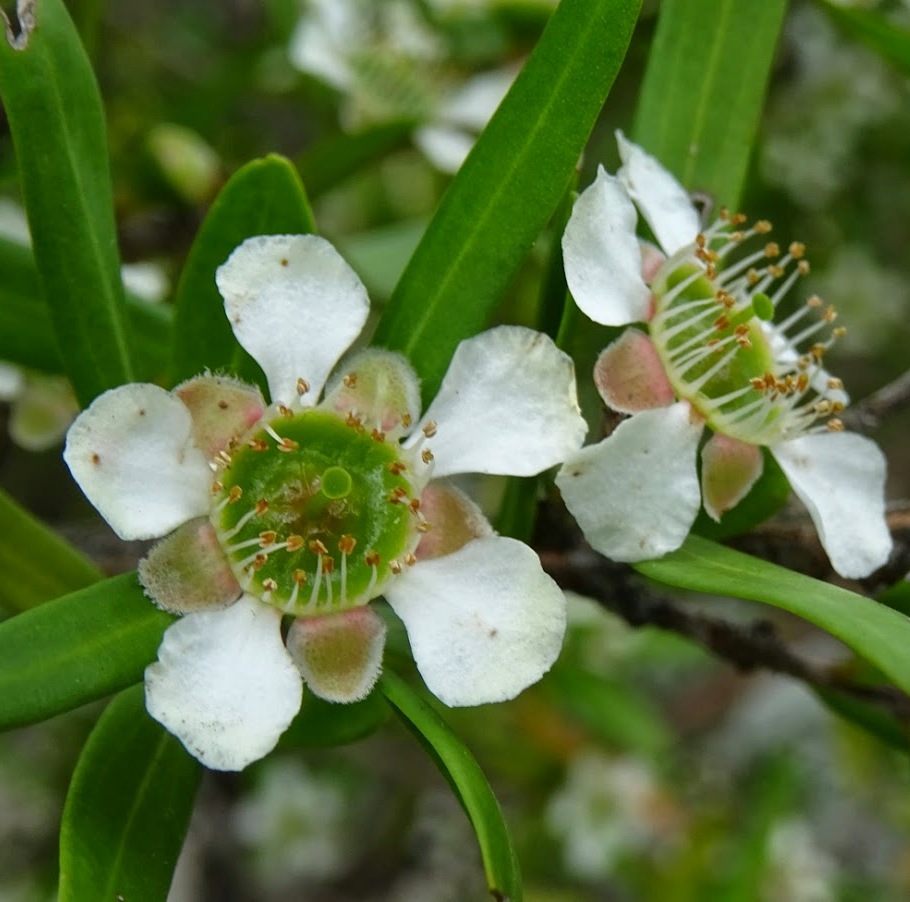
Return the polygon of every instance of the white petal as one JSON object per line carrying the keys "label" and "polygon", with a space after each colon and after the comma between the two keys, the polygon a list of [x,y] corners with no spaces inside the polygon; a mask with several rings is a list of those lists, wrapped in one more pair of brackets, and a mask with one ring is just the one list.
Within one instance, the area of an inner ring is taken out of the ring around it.
{"label": "white petal", "polygon": [[25,450],[36,452],[49,450],[61,443],[69,427],[79,412],[79,405],[69,382],[65,377],[34,373],[26,379],[23,391],[12,407],[9,423],[10,436],[15,443]]}
{"label": "white petal", "polygon": [[567,284],[578,307],[593,321],[608,325],[623,325],[647,319],[650,305],[650,293],[642,278],[642,256],[636,233],[637,216],[634,207],[622,184],[599,167],[596,179],[577,199],[562,239],[562,246]]}
{"label": "white petal", "polygon": [[289,51],[290,62],[298,69],[321,78],[337,89],[343,91],[351,86],[353,79],[346,54],[357,52],[368,38],[366,23],[362,21],[354,4],[337,0],[309,0],[292,36]]}
{"label": "white petal", "polygon": [[664,251],[670,256],[683,247],[694,242],[700,228],[699,214],[686,191],[673,176],[654,158],[637,145],[627,140],[621,132],[617,132],[616,136],[623,165],[616,174],[638,207]]}
{"label": "white petal", "polygon": [[388,584],[385,594],[389,603],[406,626],[415,662],[428,688],[443,702],[454,707],[510,700],[549,670],[559,653],[565,629],[565,600],[561,590],[542,568],[534,551],[514,539],[493,536],[472,541],[451,555],[419,562]]}
{"label": "white petal", "polygon": [[658,557],[679,547],[685,539],[699,509],[700,493],[696,467],[696,454],[703,427],[702,421],[692,422],[689,404],[681,402],[668,407],[644,411],[621,423],[611,435],[598,444],[583,448],[566,461],[555,479],[570,512],[574,516],[591,546],[614,561],[635,561]]}
{"label": "white petal", "polygon": [[189,411],[178,399],[159,387],[151,384],[130,384],[110,390],[99,396],[75,421],[69,430],[63,456],[73,476],[87,497],[122,539],[141,539],[162,536],[189,519],[208,513],[212,473],[203,454],[192,442],[193,425]]}
{"label": "white petal", "polygon": [[21,368],[5,362],[0,361],[0,401],[11,401],[18,397],[25,388],[25,377]]}
{"label": "white petal", "polygon": [[[434,475],[438,477],[450,474],[472,472],[530,476],[560,462],[583,441],[587,428],[578,408],[573,363],[546,335],[522,327],[501,326],[459,343],[437,396],[425,414],[422,424],[432,421],[437,424],[437,436],[430,444],[435,460]],[[413,435],[420,436],[420,426]]]}
{"label": "white petal", "polygon": [[272,401],[290,404],[297,398],[297,379],[303,377],[310,385],[310,398],[315,400],[333,366],[362,330],[369,311],[368,295],[358,276],[327,241],[314,235],[251,237],[238,247],[216,273],[216,282],[225,302],[225,308],[237,339],[262,367],[267,377]]}
{"label": "white petal", "polygon": [[508,68],[481,73],[469,79],[446,99],[440,110],[440,120],[480,133],[493,115],[513,83],[518,73],[518,68]]}
{"label": "white petal", "polygon": [[458,171],[475,143],[476,137],[457,126],[439,123],[425,126],[416,130],[413,136],[414,143],[432,164],[443,173],[452,174]]}
{"label": "white petal", "polygon": [[159,650],[158,661],[145,670],[146,703],[149,714],[174,734],[201,763],[214,770],[240,770],[270,752],[299,709],[302,696],[302,680],[280,638],[281,613],[245,595],[227,610],[186,615],[167,630]]}
{"label": "white petal", "polygon": [[857,578],[866,576],[887,562],[892,546],[892,540],[885,520],[884,489],[886,461],[878,446],[867,438],[851,433],[819,433],[784,442],[770,449],[787,477],[794,491],[806,506],[834,569],[845,578]]}

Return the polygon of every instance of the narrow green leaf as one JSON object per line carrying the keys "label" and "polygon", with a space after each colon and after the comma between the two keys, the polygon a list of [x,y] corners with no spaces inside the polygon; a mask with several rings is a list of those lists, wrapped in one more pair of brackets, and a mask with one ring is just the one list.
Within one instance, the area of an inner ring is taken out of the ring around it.
{"label": "narrow green leaf", "polygon": [[408,355],[421,377],[426,398],[434,395],[457,343],[482,329],[531,245],[554,212],[569,183],[579,157],[623,59],[638,15],[640,0],[563,0],[553,15],[530,58],[448,190],[393,295],[376,334],[375,342]]}
{"label": "narrow green leaf", "polygon": [[188,824],[202,768],[169,733],[146,714],[143,686],[135,686],[119,694],[104,711],[81,753],[67,794],[60,831],[60,902],[85,902],[92,899],[165,902]]}
{"label": "narrow green leaf", "polygon": [[174,383],[190,378],[206,369],[248,370],[255,366],[236,341],[224,312],[223,301],[215,286],[215,271],[245,238],[262,234],[294,234],[315,232],[315,226],[304,188],[294,168],[287,159],[275,155],[248,163],[234,174],[218,195],[202,225],[191,249],[178,286],[175,299],[176,315],[171,378]]}
{"label": "narrow green leaf", "polygon": [[0,91],[14,143],[35,254],[48,307],[66,370],[84,406],[102,391],[133,379],[134,374],[126,327],[103,110],[98,87],[82,45],[61,0],[41,0],[25,7],[22,35],[12,41],[0,39]]}
{"label": "narrow green leaf", "polygon": [[408,146],[415,123],[403,121],[378,124],[355,133],[342,133],[331,136],[314,145],[298,160],[298,167],[309,194],[313,199],[320,196],[360,170],[398,150]]}
{"label": "narrow green leaf", "polygon": [[633,138],[671,170],[687,188],[710,193],[718,203],[735,208],[739,202],[786,7],[787,0],[663,0],[637,107],[633,131]]}
{"label": "narrow green leaf", "polygon": [[145,666],[154,660],[164,632],[174,618],[155,607],[144,595],[133,572],[106,580],[39,606],[0,623],[0,730],[37,722],[97,699],[141,681]]}
{"label": "narrow green leaf", "polygon": [[835,636],[862,657],[877,667],[903,691],[910,692],[910,619],[894,610],[865,597],[719,545],[691,534],[682,547],[660,559],[632,565],[642,574],[661,583],[695,591],[747,599],[775,606],[803,618]]}
{"label": "narrow green leaf", "polygon": [[[64,368],[34,257],[30,247],[0,237],[0,271],[3,275],[0,285],[0,360],[48,373],[62,373]],[[151,379],[163,372],[171,339],[173,312],[170,305],[150,303],[127,293],[126,298],[126,313],[134,339],[137,374],[140,378]]]}
{"label": "narrow green leaf", "polygon": [[31,515],[0,489],[0,608],[8,612],[18,612],[93,584],[103,577],[99,569],[76,549]]}
{"label": "narrow green leaf", "polygon": [[428,750],[457,795],[471,822],[479,843],[489,888],[494,899],[521,902],[522,888],[518,861],[500,807],[481,769],[464,744],[458,739],[439,715],[399,677],[386,670],[378,683],[380,690],[406,724]]}
{"label": "narrow green leaf", "polygon": [[892,23],[879,11],[872,9],[852,8],[825,0],[820,4],[838,28],[849,37],[862,42],[905,74],[910,75],[910,30]]}

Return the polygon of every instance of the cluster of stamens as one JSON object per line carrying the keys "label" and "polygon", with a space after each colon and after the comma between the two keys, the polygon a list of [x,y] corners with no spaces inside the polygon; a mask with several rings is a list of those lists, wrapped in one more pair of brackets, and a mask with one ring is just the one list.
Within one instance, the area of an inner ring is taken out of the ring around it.
{"label": "cluster of stamens", "polygon": [[[838,314],[815,296],[777,325],[769,325],[780,303],[797,280],[810,272],[803,243],[793,242],[785,251],[774,241],[734,262],[727,262],[730,255],[749,239],[769,234],[773,226],[763,219],[747,227],[745,216],[722,211],[719,219],[663,264],[652,282],[656,311],[650,323],[650,334],[677,395],[689,401],[714,430],[754,444],[768,444],[820,429],[838,431],[844,427],[836,416],[844,407],[845,397],[841,381],[828,376],[821,363],[828,349],[846,330],[832,325]],[[821,341],[817,334],[827,330],[827,337]]]}
{"label": "cluster of stamens", "polygon": [[[251,435],[233,441],[210,462],[216,476],[212,486],[213,505],[210,519],[234,574],[243,590],[288,613],[301,617],[356,607],[376,596],[386,580],[416,563],[415,551],[422,534],[432,529],[421,510],[420,493],[429,478],[433,454],[423,443],[435,433],[435,424],[427,423],[417,441],[407,450],[354,410],[341,415],[322,408],[291,409],[279,404],[271,421],[261,420]],[[301,396],[310,389],[303,378],[296,385]],[[356,373],[344,377],[347,388],[356,385]],[[404,413],[397,421],[407,429],[410,416]]]}

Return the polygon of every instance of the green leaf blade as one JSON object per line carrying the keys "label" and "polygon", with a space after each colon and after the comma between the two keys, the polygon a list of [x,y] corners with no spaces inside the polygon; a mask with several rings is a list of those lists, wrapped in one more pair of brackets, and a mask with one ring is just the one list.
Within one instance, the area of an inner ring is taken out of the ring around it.
{"label": "green leaf blade", "polygon": [[179,742],[146,714],[143,687],[136,686],[120,694],[106,709],[89,738],[79,760],[68,793],[62,819],[60,839],[60,902],[82,902],[89,899],[122,899],[137,902],[165,902],[188,823],[202,767],[188,755]]}
{"label": "green leaf blade", "polygon": [[747,2],[740,0],[663,0],[633,126],[633,138],[675,174],[686,188],[709,192],[717,202],[735,208],[739,202],[786,7],[786,0]]}
{"label": "green leaf blade", "polygon": [[0,730],[34,723],[100,698],[141,681],[144,669],[155,658],[164,632],[174,618],[158,609],[145,597],[134,572],[106,580],[39,606],[0,623]]}
{"label": "green leaf blade", "polygon": [[500,807],[486,779],[475,759],[438,714],[399,677],[386,670],[379,679],[379,688],[395,711],[426,747],[453,788],[472,824],[478,840],[490,891],[494,898],[511,902],[520,902],[522,895],[521,878],[517,858]]}
{"label": "green leaf blade", "polygon": [[642,562],[632,565],[642,574],[664,584],[694,591],[746,599],[774,606],[807,620],[839,639],[859,655],[877,667],[904,691],[910,693],[910,619],[894,610],[865,597],[719,545],[691,534],[681,548],[657,560]]}
{"label": "green leaf blade", "polygon": [[481,330],[530,247],[556,209],[568,185],[580,155],[625,54],[639,10],[639,0],[565,0],[557,8],[529,60],[452,183],[390,301],[376,334],[376,343],[406,354],[421,377],[426,398],[434,395],[458,341]]}
{"label": "green leaf blade", "polygon": [[293,166],[285,159],[275,154],[247,164],[234,174],[216,198],[196,237],[180,279],[175,298],[175,333],[171,366],[171,381],[175,383],[188,379],[208,369],[235,370],[240,360],[246,373],[254,365],[237,342],[224,313],[223,302],[215,283],[215,271],[246,238],[263,234],[299,234],[315,232],[315,225],[305,190]]}
{"label": "green leaf blade", "polygon": [[133,379],[134,374],[125,316],[103,110],[97,83],[75,29],[60,0],[42,0],[33,7],[35,27],[22,33],[22,47],[13,47],[8,40],[0,40],[0,91],[12,133],[33,244],[43,289],[63,361],[80,401],[85,405],[103,391]]}

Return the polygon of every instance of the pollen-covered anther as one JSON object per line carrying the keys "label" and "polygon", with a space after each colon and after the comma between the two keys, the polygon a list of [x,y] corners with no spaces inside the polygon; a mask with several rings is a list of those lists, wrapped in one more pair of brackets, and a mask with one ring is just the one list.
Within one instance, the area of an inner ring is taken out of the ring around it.
{"label": "pollen-covered anther", "polygon": [[258,553],[254,558],[250,565],[254,571],[258,571],[262,569],[266,564],[268,559],[266,554],[262,553]]}
{"label": "pollen-covered anther", "polygon": [[809,262],[806,260],[799,260],[797,264],[797,270],[799,274],[803,276],[808,275],[811,269]]}
{"label": "pollen-covered anther", "polygon": [[374,549],[365,554],[364,559],[365,564],[370,567],[377,567],[381,564],[381,559],[379,555]]}
{"label": "pollen-covered anther", "polygon": [[389,569],[392,574],[398,575],[402,572],[403,568],[402,564],[396,560],[391,560],[389,563]]}
{"label": "pollen-covered anther", "polygon": [[814,403],[813,408],[814,412],[819,416],[825,416],[831,413],[831,402],[826,399],[822,399]]}
{"label": "pollen-covered anther", "polygon": [[248,447],[257,452],[263,452],[268,450],[268,445],[263,439],[253,438],[248,441]]}
{"label": "pollen-covered anther", "polygon": [[776,242],[769,242],[765,245],[764,252],[764,256],[770,259],[777,258],[780,254],[780,245]]}
{"label": "pollen-covered anther", "polygon": [[285,417],[294,417],[294,412],[290,408],[283,404],[279,404],[278,407],[279,414]]}
{"label": "pollen-covered anther", "polygon": [[434,458],[434,456],[429,448],[424,448],[421,452],[421,459],[423,463],[428,464],[432,462]]}
{"label": "pollen-covered anther", "polygon": [[349,427],[359,431],[363,429],[362,419],[358,415],[351,411],[347,415],[345,419],[345,424]]}
{"label": "pollen-covered anther", "polygon": [[698,233],[696,236],[695,243],[697,248],[702,249],[706,247],[707,240],[705,235],[702,233]]}
{"label": "pollen-covered anther", "polygon": [[292,579],[296,585],[300,586],[306,583],[308,578],[306,572],[302,569],[297,568],[293,571],[292,575]]}
{"label": "pollen-covered anther", "polygon": [[417,557],[413,552],[409,552],[405,557],[405,564],[408,566],[414,566],[417,562]]}
{"label": "pollen-covered anther", "polygon": [[406,429],[410,427],[412,422],[411,414],[407,412],[403,412],[400,417],[400,422],[402,427]]}
{"label": "pollen-covered anther", "polygon": [[778,265],[769,265],[767,268],[767,274],[774,278],[781,278],[784,276],[785,272],[784,268]]}
{"label": "pollen-covered anther", "polygon": [[279,441],[278,448],[279,451],[287,453],[299,450],[299,443],[291,438],[284,437]]}
{"label": "pollen-covered anther", "polygon": [[394,475],[400,475],[406,470],[406,466],[403,462],[399,461],[394,461],[387,466],[387,470]]}
{"label": "pollen-covered anther", "polygon": [[742,213],[735,213],[730,218],[730,223],[734,226],[738,226],[747,223],[747,216]]}
{"label": "pollen-covered anther", "polygon": [[357,383],[357,375],[354,371],[345,375],[342,380],[345,387],[350,388],[356,387]]}
{"label": "pollen-covered anther", "polygon": [[816,309],[823,306],[824,302],[818,295],[811,295],[805,302],[806,306],[812,309]]}
{"label": "pollen-covered anther", "polygon": [[719,331],[722,331],[730,327],[730,319],[725,315],[723,314],[716,318],[713,324],[714,328]]}
{"label": "pollen-covered anther", "polygon": [[256,504],[255,509],[255,513],[260,516],[267,512],[269,508],[269,502],[265,499],[260,499]]}
{"label": "pollen-covered anther", "polygon": [[840,419],[836,418],[832,418],[827,422],[826,427],[830,432],[841,432],[845,429],[844,424]]}
{"label": "pollen-covered anther", "polygon": [[328,554],[328,550],[325,544],[320,540],[316,539],[310,541],[308,546],[311,552],[324,556]]}
{"label": "pollen-covered anther", "polygon": [[356,540],[352,535],[346,534],[341,536],[338,543],[338,547],[343,555],[348,555],[352,553],[356,545]]}
{"label": "pollen-covered anther", "polygon": [[415,497],[410,500],[408,506],[412,513],[418,514],[421,504],[420,499]]}
{"label": "pollen-covered anther", "polygon": [[287,537],[285,544],[287,551],[291,553],[297,552],[303,548],[305,544],[305,541],[301,535],[293,534]]}
{"label": "pollen-covered anther", "polygon": [[228,504],[234,504],[241,500],[244,491],[240,485],[235,485],[231,487],[228,496]]}
{"label": "pollen-covered anther", "polygon": [[210,491],[211,495],[216,495],[221,492],[224,488],[223,483],[217,480],[212,483]]}
{"label": "pollen-covered anther", "polygon": [[843,382],[840,378],[834,377],[829,377],[826,382],[826,385],[829,390],[843,390]]}
{"label": "pollen-covered anther", "polygon": [[403,503],[407,497],[407,492],[403,487],[399,486],[391,491],[388,497],[389,503],[396,504]]}
{"label": "pollen-covered anther", "polygon": [[823,358],[827,350],[827,345],[820,343],[815,343],[810,348],[808,352],[809,354],[814,360],[819,361]]}
{"label": "pollen-covered anther", "polygon": [[790,243],[788,250],[791,256],[795,259],[801,259],[805,255],[806,247],[804,243],[798,241],[794,241]]}
{"label": "pollen-covered anther", "polygon": [[766,234],[772,231],[773,227],[770,221],[766,220],[759,220],[754,223],[753,229],[756,234]]}
{"label": "pollen-covered anther", "polygon": [[753,377],[749,380],[752,388],[760,392],[764,392],[766,389],[765,380],[761,377]]}
{"label": "pollen-covered anther", "polygon": [[277,581],[272,578],[267,578],[262,581],[262,587],[265,591],[266,594],[270,594],[278,589],[278,585]]}
{"label": "pollen-covered anther", "polygon": [[761,279],[760,273],[755,268],[751,268],[747,271],[746,278],[747,282],[750,287],[752,287],[758,283]]}
{"label": "pollen-covered anther", "polygon": [[428,438],[431,438],[435,436],[437,432],[437,426],[436,422],[431,420],[424,425],[422,429],[423,434]]}
{"label": "pollen-covered anther", "polygon": [[431,523],[425,519],[420,519],[416,527],[418,532],[425,533],[431,531],[433,527]]}
{"label": "pollen-covered anther", "polygon": [[384,442],[386,437],[384,432],[374,427],[371,431],[371,438],[375,441],[380,443]]}
{"label": "pollen-covered anther", "polygon": [[741,324],[734,329],[735,340],[740,347],[745,349],[751,347],[751,341],[749,337],[749,327],[745,324]]}
{"label": "pollen-covered anther", "polygon": [[842,412],[844,410],[846,405],[841,401],[831,401],[831,410],[833,414],[837,414]]}
{"label": "pollen-covered anther", "polygon": [[296,389],[298,396],[302,396],[306,394],[310,391],[310,383],[305,379],[301,377],[297,379],[296,384]]}
{"label": "pollen-covered anther", "polygon": [[734,297],[730,293],[723,289],[718,289],[715,294],[715,299],[728,311],[734,307],[736,302]]}
{"label": "pollen-covered anther", "polygon": [[266,530],[259,533],[259,543],[261,547],[266,548],[277,543],[277,533],[273,530]]}
{"label": "pollen-covered anther", "polygon": [[826,309],[822,315],[822,319],[826,322],[830,323],[835,321],[838,315],[836,310],[834,306],[829,305]]}
{"label": "pollen-covered anther", "polygon": [[334,558],[327,554],[322,555],[322,563],[323,573],[330,574],[334,572],[335,566]]}

